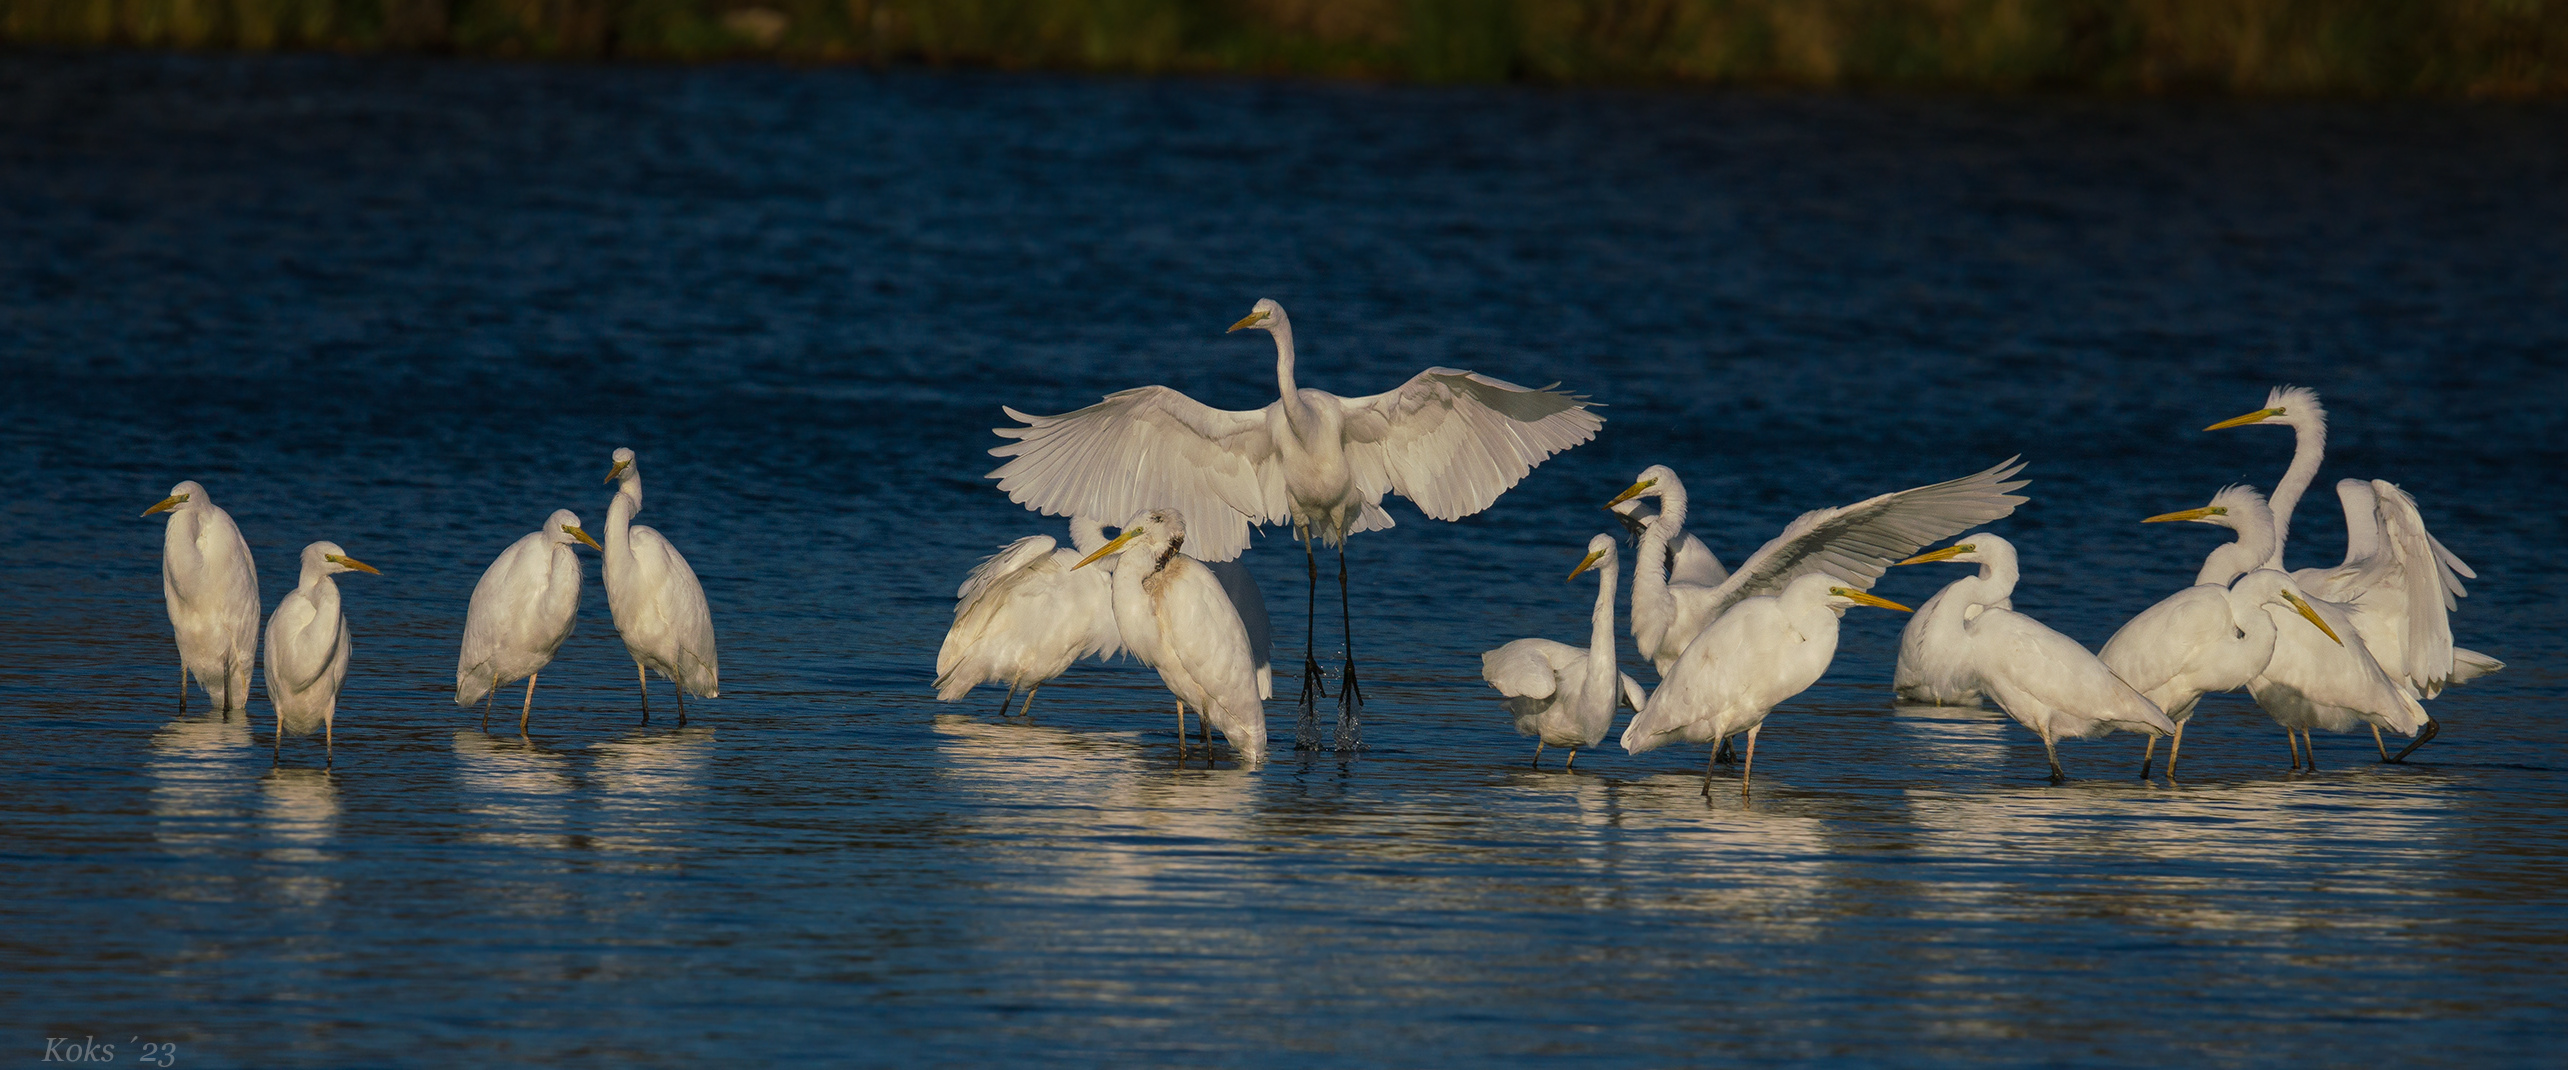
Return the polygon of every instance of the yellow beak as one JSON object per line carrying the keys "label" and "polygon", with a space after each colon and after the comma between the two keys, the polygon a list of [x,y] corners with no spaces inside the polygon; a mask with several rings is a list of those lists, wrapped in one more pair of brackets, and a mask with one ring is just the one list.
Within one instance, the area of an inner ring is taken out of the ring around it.
{"label": "yellow beak", "polygon": [[2280,592],[2284,598],[2289,601],[2300,614],[2339,645],[2343,646],[2343,641],[2314,611],[2307,603],[2288,590]]}
{"label": "yellow beak", "polygon": [[1609,509],[1632,499],[1644,493],[1655,485],[1655,478],[1638,481],[1606,503],[1605,508]]}
{"label": "yellow beak", "polygon": [[2163,514],[2145,518],[2141,523],[2153,523],[2195,521],[2211,516],[2226,515],[2226,508],[2221,506],[2208,506]]}
{"label": "yellow beak", "polygon": [[564,525],[562,529],[565,533],[570,534],[579,542],[602,552],[602,547],[581,527],[574,525]]}
{"label": "yellow beak", "polygon": [[1576,576],[1586,571],[1596,564],[1608,551],[1600,549],[1587,554],[1574,570],[1568,575],[1568,579],[1574,580]]}
{"label": "yellow beak", "polygon": [[1914,612],[1910,607],[1863,592],[1843,587],[1831,587],[1830,593],[1862,604],[1904,612]]}
{"label": "yellow beak", "polygon": [[1894,567],[1898,566],[1947,561],[1961,554],[1971,552],[1976,549],[1973,544],[1963,543],[1911,557],[1895,563]]}
{"label": "yellow beak", "polygon": [[145,517],[173,509],[177,506],[186,502],[190,496],[183,494],[168,497],[147,509],[141,516]]}
{"label": "yellow beak", "polygon": [[380,571],[374,567],[352,558],[334,554],[326,554],[325,558],[353,570],[379,575]]}
{"label": "yellow beak", "polygon": [[2225,429],[2257,423],[2274,416],[2282,415],[2285,410],[2278,408],[2265,408],[2214,424],[2204,429],[2208,431]]}
{"label": "yellow beak", "polygon": [[602,482],[613,482],[617,480],[621,473],[629,466],[630,462],[617,461],[612,466]]}
{"label": "yellow beak", "polygon": [[1259,321],[1263,318],[1264,312],[1254,312],[1237,321],[1228,328],[1225,333],[1229,333],[1259,325]]}
{"label": "yellow beak", "polygon": [[1073,571],[1086,566],[1118,550],[1138,533],[1138,529],[1125,531],[1081,560],[1073,567]]}

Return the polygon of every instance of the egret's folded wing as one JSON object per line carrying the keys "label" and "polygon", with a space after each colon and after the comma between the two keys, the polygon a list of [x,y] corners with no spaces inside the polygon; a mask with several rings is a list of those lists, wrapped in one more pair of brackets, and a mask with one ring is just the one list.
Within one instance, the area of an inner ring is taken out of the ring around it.
{"label": "egret's folded wing", "polygon": [[1037,416],[1004,407],[1004,413],[1027,426],[994,428],[996,435],[1016,441],[989,450],[993,456],[1013,458],[988,474],[1013,500],[1045,514],[1090,517],[1118,524],[1149,508],[1174,508],[1183,512],[1187,527],[1186,553],[1204,560],[1229,560],[1248,548],[1248,526],[1290,519],[1281,469],[1268,430],[1267,412],[1214,409],[1166,386],[1148,386],[1110,394],[1098,404],[1057,416]]}
{"label": "egret's folded wing", "polygon": [[2454,595],[2462,590],[2426,529],[2413,498],[2388,481],[2373,480],[2387,554],[2398,573],[2384,581],[2398,584],[2404,593],[2403,665],[2383,666],[2395,675],[2402,675],[2428,697],[2435,696],[2454,674],[2454,649],[2448,614],[2455,606]]}
{"label": "egret's folded wing", "polygon": [[1449,521],[1483,510],[1548,457],[1592,439],[1603,422],[1584,397],[1550,389],[1530,389],[1471,372],[1439,367],[1426,370],[1391,392],[1343,399],[1348,458],[1359,486],[1376,502],[1386,490],[1404,496],[1432,518]]}
{"label": "egret's folded wing", "polygon": [[1551,640],[1529,638],[1514,641],[1483,654],[1483,675],[1485,680],[1504,696],[1538,699],[1551,698],[1558,688],[1557,653],[1551,647],[1571,648]]}
{"label": "egret's folded wing", "polygon": [[1669,552],[1669,571],[1668,582],[1672,585],[1687,585],[1703,587],[1718,587],[1729,575],[1719,558],[1697,537],[1689,531]]}
{"label": "egret's folded wing", "polygon": [[661,585],[645,610],[663,614],[669,631],[678,639],[680,657],[696,664],[678,666],[689,674],[689,682],[718,691],[718,652],[708,604],[698,578],[683,555],[655,529],[636,524],[628,530],[628,543],[638,574],[661,576]]}
{"label": "egret's folded wing", "polygon": [[1014,541],[980,562],[968,575],[958,589],[954,616],[959,619],[968,613],[1000,580],[1049,555],[1056,549],[1057,541],[1046,535],[1032,535]]}
{"label": "egret's folded wing", "polygon": [[1744,598],[1779,593],[1792,579],[1820,570],[1857,589],[1868,589],[1889,566],[1924,547],[2005,516],[2028,498],[2010,493],[2030,481],[2012,479],[2024,466],[2013,457],[1987,470],[1951,481],[1880,495],[1852,505],[1805,512],[1747,560],[1718,589],[1716,613]]}
{"label": "egret's folded wing", "polygon": [[2129,686],[2144,693],[2157,689],[2194,665],[2203,656],[2229,642],[2237,626],[2227,598],[2219,586],[2207,584],[2182,589],[2134,617],[2111,636],[2098,655],[2105,665]]}
{"label": "egret's folded wing", "polygon": [[2459,580],[2463,577],[2476,578],[2474,571],[2426,530],[2418,505],[2401,487],[2384,480],[2373,480],[2372,485],[2376,499],[2376,508],[2385,539],[2401,564],[2413,560],[2428,566],[2425,570],[2434,575],[2437,600],[2448,610],[2457,609],[2457,597],[2467,597],[2467,590]]}

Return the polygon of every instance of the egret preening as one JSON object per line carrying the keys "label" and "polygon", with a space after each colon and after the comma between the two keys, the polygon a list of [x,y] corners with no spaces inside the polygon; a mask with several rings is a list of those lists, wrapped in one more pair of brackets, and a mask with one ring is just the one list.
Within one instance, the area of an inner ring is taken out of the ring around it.
{"label": "egret preening", "polygon": [[641,684],[644,722],[649,721],[647,671],[657,671],[676,686],[680,726],[686,723],[684,696],[690,693],[706,698],[718,697],[718,658],[709,608],[699,581],[683,556],[655,529],[630,523],[642,506],[642,486],[633,450],[618,447],[605,481],[621,483],[609,510],[601,569],[612,618],[637,668],[637,681]]}
{"label": "egret preening", "polygon": [[2008,540],[1984,532],[1967,535],[1955,545],[1897,562],[1906,565],[1945,561],[1982,564],[1981,573],[1954,581],[1945,589],[1962,597],[1948,601],[1929,648],[1953,663],[1927,670],[1960,675],[2043,741],[2054,783],[2067,779],[2055,754],[2057,739],[2100,736],[2116,730],[2173,734],[2176,727],[2156,705],[2129,686],[2079,643],[2027,616],[1996,604],[2009,599],[2018,579],[2017,556]]}
{"label": "egret preening", "polygon": [[201,484],[183,480],[141,516],[170,512],[164,539],[163,578],[166,603],[182,665],[179,709],[184,713],[190,674],[228,718],[230,710],[247,708],[251,668],[257,646],[261,607],[253,557],[229,513],[212,503]]}
{"label": "egret preening", "polygon": [[1115,538],[1085,557],[1074,568],[1119,554],[1112,578],[1114,615],[1125,650],[1156,670],[1180,703],[1180,742],[1184,737],[1182,705],[1192,705],[1207,724],[1223,732],[1244,767],[1262,764],[1266,756],[1266,726],[1246,627],[1222,586],[1207,567],[1182,552],[1188,536],[1181,512],[1156,508],[1133,518]]}
{"label": "egret preening", "polygon": [[325,734],[325,765],[334,762],[334,720],[336,699],[346,674],[350,651],[350,635],[333,575],[353,571],[380,574],[378,569],[349,557],[334,542],[320,541],[303,548],[298,588],[284,597],[269,619],[265,639],[265,672],[268,695],[277,715],[277,730],[271,753],[281,749],[281,738],[288,732],[305,735],[317,730]]}
{"label": "egret preening", "polygon": [[455,701],[461,707],[484,703],[483,727],[486,731],[490,703],[499,687],[523,677],[527,682],[520,723],[521,734],[526,730],[537,675],[575,628],[583,570],[573,546],[583,544],[602,551],[602,547],[580,526],[578,515],[567,509],[556,509],[541,528],[518,539],[495,559],[479,580],[472,594],[457,667]]}
{"label": "egret preening", "polygon": [[1632,603],[1632,633],[1643,654],[1658,666],[1662,679],[1701,629],[1746,597],[1776,594],[1798,576],[1824,572],[1855,591],[1867,588],[1895,561],[1943,538],[2007,515],[2027,498],[2010,493],[2029,481],[2010,479],[2024,467],[2013,457],[1988,470],[1946,482],[1881,495],[1847,506],[1814,510],[1802,514],[1719,583],[1709,587],[1668,582],[1650,564],[1682,531],[1687,505],[1682,485],[1664,465],[1645,469],[1635,483],[1607,503],[1611,507],[1642,496],[1660,497],[1660,511],[1643,534],[1637,556]]}
{"label": "egret preening", "polygon": [[[1625,749],[1633,755],[1675,742],[1714,743],[1744,731],[1747,736],[1741,786],[1747,792],[1756,741],[1766,715],[1775,705],[1807,689],[1824,674],[1836,650],[1841,615],[1858,603],[1906,612],[1908,607],[1860,591],[1825,573],[1813,571],[1794,577],[1778,595],[1747,597],[1730,606],[1692,641],[1620,738]],[[1707,762],[1704,791],[1709,794],[1712,770]]]}
{"label": "egret preening", "polygon": [[[1661,566],[1670,583],[1684,583],[1702,586],[1716,586],[1727,577],[1728,571],[1715,554],[1693,533],[1688,532],[1667,549]],[[1632,498],[1609,507],[1635,544],[1647,534],[1649,526],[1660,514],[1654,503],[1642,498]]]}
{"label": "egret preening", "polygon": [[[1379,504],[1387,493],[1406,497],[1431,518],[1450,521],[1485,509],[1547,457],[1591,439],[1603,422],[1582,397],[1549,389],[1530,389],[1467,371],[1431,367],[1388,393],[1350,398],[1297,386],[1292,329],[1282,307],[1262,299],[1229,330],[1264,329],[1276,342],[1279,400],[1258,411],[1216,410],[1163,385],[1120,391],[1089,407],[1053,417],[1002,410],[1026,426],[993,429],[1012,442],[989,451],[1010,460],[989,474],[1013,500],[1049,515],[1114,517],[1162,507],[1177,509],[1195,526],[1191,544],[1201,560],[1228,561],[1247,547],[1250,525],[1290,522],[1305,547],[1309,586],[1306,606],[1315,630],[1317,568],[1313,539],[1339,548],[1342,621],[1349,638],[1340,694],[1336,749],[1360,750],[1360,691],[1351,634],[1344,541],[1351,534],[1394,526]],[[1313,638],[1307,640],[1296,747],[1319,747],[1314,698],[1325,693]]]}
{"label": "egret preening", "polygon": [[1598,592],[1593,611],[1590,643],[1584,648],[1541,638],[1519,638],[1483,655],[1483,678],[1504,697],[1501,705],[1511,716],[1518,733],[1538,738],[1533,760],[1537,768],[1545,744],[1571,748],[1563,771],[1573,767],[1577,747],[1592,747],[1609,733],[1618,699],[1639,711],[1647,702],[1636,681],[1617,670],[1614,646],[1614,604],[1618,565],[1614,536],[1601,534],[1591,538],[1586,555],[1568,577],[1593,569],[1598,572]]}
{"label": "egret preening", "polygon": [[1110,658],[1124,649],[1114,614],[1111,569],[1078,570],[1080,559],[1107,543],[1096,521],[1080,518],[1071,522],[1075,549],[1062,549],[1050,535],[1033,535],[1016,540],[976,566],[959,589],[952,624],[938,654],[936,685],[939,701],[956,701],[984,682],[1004,683],[1009,688],[999,710],[1003,715],[1020,690],[1027,695],[1021,713],[1030,709],[1036,690],[1082,657]]}

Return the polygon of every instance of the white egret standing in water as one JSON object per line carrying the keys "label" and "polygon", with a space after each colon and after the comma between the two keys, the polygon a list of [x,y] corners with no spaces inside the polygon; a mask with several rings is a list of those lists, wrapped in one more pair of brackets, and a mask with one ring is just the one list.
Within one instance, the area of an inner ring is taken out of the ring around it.
{"label": "white egret standing in water", "polygon": [[333,764],[335,702],[347,671],[351,640],[334,575],[353,571],[380,574],[376,568],[346,556],[340,546],[327,540],[308,544],[301,553],[299,586],[283,598],[266,627],[265,673],[267,692],[277,716],[276,738],[272,746],[272,761],[285,733],[308,734],[319,729],[325,736],[325,764]]}
{"label": "white egret standing in water", "polygon": [[[1388,393],[1350,398],[1297,386],[1291,326],[1280,304],[1263,299],[1229,329],[1264,329],[1276,341],[1279,400],[1257,411],[1216,410],[1163,385],[1122,390],[1085,409],[1050,417],[1003,409],[1026,426],[993,429],[1012,442],[989,451],[1011,460],[989,474],[1013,500],[1046,514],[1112,517],[1165,506],[1189,518],[1196,556],[1226,561],[1247,548],[1249,526],[1290,521],[1306,550],[1309,613],[1316,632],[1316,539],[1339,549],[1342,621],[1349,638],[1339,698],[1338,751],[1360,750],[1360,690],[1352,641],[1344,540],[1351,534],[1394,526],[1379,503],[1387,493],[1406,497],[1432,519],[1451,520],[1482,511],[1549,456],[1591,439],[1603,422],[1581,397],[1548,389],[1530,389],[1467,371],[1431,367]],[[1312,637],[1307,643],[1296,748],[1319,747],[1314,702],[1325,691]]]}
{"label": "white egret standing in water", "polygon": [[[1695,638],[1623,733],[1620,743],[1633,755],[1675,742],[1715,743],[1742,732],[1748,735],[1741,784],[1747,793],[1757,738],[1768,712],[1778,703],[1804,691],[1823,676],[1836,651],[1841,614],[1853,605],[1869,605],[1906,612],[1908,607],[1862,592],[1823,572],[1807,572],[1792,579],[1778,595],[1748,597],[1733,604]],[[1709,795],[1712,769],[1708,761],[1703,791]]]}
{"label": "white egret standing in water", "polygon": [[1995,604],[2009,600],[2019,577],[2016,552],[2008,540],[1983,532],[1964,536],[1957,544],[1898,562],[1907,565],[1945,561],[1982,564],[1981,574],[1954,581],[1946,590],[1961,589],[1963,599],[1947,602],[1945,623],[1955,630],[1935,638],[1933,649],[1956,664],[1928,670],[1959,674],[2042,740],[2055,783],[2066,779],[2056,754],[2056,740],[2094,737],[2118,730],[2173,734],[2175,726],[2158,707],[2129,686],[2079,643],[2024,614]]}
{"label": "white egret standing in water", "polygon": [[[2244,688],[2270,663],[2279,630],[2294,624],[2281,619],[2281,610],[2289,611],[2341,641],[2305,601],[2291,577],[2255,563],[2239,578],[2232,563],[2267,561],[2274,531],[2263,497],[2253,487],[2233,486],[2222,489],[2205,507],[2148,517],[2142,523],[2194,522],[2229,528],[2240,536],[2214,549],[2205,561],[2202,578],[2137,615],[2110,638],[2098,656],[2117,676],[2155,704],[2175,724],[2167,776],[2174,777],[2185,729],[2203,694]],[[2157,736],[2150,735],[2140,775],[2148,776]]]}
{"label": "white egret standing in water", "polygon": [[1125,649],[1158,672],[1180,704],[1180,742],[1184,742],[1183,705],[1193,705],[1204,722],[1223,733],[1245,767],[1262,764],[1266,757],[1266,728],[1246,627],[1220,583],[1202,563],[1183,553],[1187,530],[1179,510],[1155,509],[1133,518],[1116,537],[1082,559],[1074,569],[1120,553],[1112,581],[1116,621]]}
{"label": "white egret standing in water", "polygon": [[1585,556],[1569,575],[1570,580],[1592,568],[1598,572],[1598,592],[1591,618],[1590,643],[1583,648],[1542,638],[1521,638],[1483,654],[1483,678],[1504,697],[1502,707],[1511,715],[1517,732],[1538,739],[1533,761],[1537,769],[1544,744],[1571,748],[1563,770],[1573,767],[1577,748],[1593,746],[1609,733],[1618,699],[1639,711],[1647,702],[1637,682],[1617,669],[1613,638],[1618,559],[1613,535],[1601,534],[1590,539]]}
{"label": "white egret standing in water", "polygon": [[501,553],[481,576],[471,597],[456,673],[455,703],[466,708],[478,701],[484,704],[482,727],[486,730],[490,705],[499,687],[523,677],[527,682],[520,723],[521,735],[527,727],[537,676],[575,629],[583,571],[573,546],[581,544],[603,551],[570,509],[556,509],[539,529],[523,536]]}
{"label": "white egret standing in water", "polygon": [[613,620],[637,668],[637,681],[641,684],[644,722],[649,721],[647,671],[657,671],[676,686],[680,726],[686,723],[684,697],[690,693],[706,698],[719,697],[718,658],[709,608],[700,583],[684,557],[656,529],[630,523],[642,506],[642,486],[633,450],[618,447],[605,482],[621,482],[609,510],[601,569]]}
{"label": "white egret standing in water", "polygon": [[1050,535],[1024,536],[974,567],[958,591],[953,622],[938,652],[936,685],[939,701],[954,702],[985,681],[1008,686],[999,711],[1004,714],[1020,690],[1027,695],[1021,713],[1029,710],[1037,690],[1082,657],[1110,658],[1123,649],[1114,614],[1110,569],[1077,570],[1081,558],[1108,542],[1095,521],[1077,517],[1071,524],[1075,549],[1062,549]]}
{"label": "white egret standing in water", "polygon": [[170,512],[164,538],[163,577],[165,599],[181,661],[180,712],[185,712],[190,674],[228,718],[230,710],[247,708],[251,670],[258,639],[261,607],[254,562],[249,548],[229,514],[211,502],[203,487],[193,480],[177,483],[166,498],[150,507],[142,516]]}

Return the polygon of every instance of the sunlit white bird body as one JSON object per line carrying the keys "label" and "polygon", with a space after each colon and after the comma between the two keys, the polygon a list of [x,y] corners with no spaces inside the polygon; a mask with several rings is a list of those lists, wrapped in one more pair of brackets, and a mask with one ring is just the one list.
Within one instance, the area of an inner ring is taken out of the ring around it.
{"label": "sunlit white bird body", "polygon": [[2065,779],[2056,754],[2057,740],[2095,737],[2118,730],[2172,734],[2176,727],[2159,708],[2123,681],[2082,645],[2025,614],[1994,604],[2010,598],[2019,576],[2016,551],[2006,539],[1982,532],[1965,535],[1956,545],[1901,561],[1900,565],[1946,561],[1982,564],[1981,573],[1954,581],[1946,590],[1960,589],[1965,597],[1958,602],[1959,633],[1941,638],[1935,648],[1956,659],[1961,673],[2009,716],[2037,734],[2044,744],[2054,780]]}
{"label": "sunlit white bird body", "polygon": [[249,548],[229,514],[212,502],[202,486],[191,479],[173,486],[168,496],[141,515],[170,512],[164,535],[163,581],[165,599],[182,665],[180,704],[184,711],[188,676],[192,675],[211,701],[224,711],[247,708],[252,667],[258,642],[261,607],[254,562]]}
{"label": "sunlit white bird body", "polygon": [[301,553],[298,587],[283,598],[269,620],[265,637],[265,686],[277,717],[277,738],[271,749],[280,748],[283,735],[322,732],[333,759],[335,703],[348,669],[351,641],[334,575],[354,571],[380,574],[376,568],[350,558],[334,542],[322,541],[307,545]]}
{"label": "sunlit white bird body", "polygon": [[[1846,609],[1859,603],[1904,611],[1908,608],[1853,589],[1823,572],[1807,572],[1792,579],[1778,595],[1749,597],[1736,602],[1695,638],[1620,737],[1623,747],[1634,755],[1674,743],[1712,743],[1745,732],[1748,740],[1741,790],[1746,791],[1757,736],[1770,709],[1807,689],[1824,674],[1836,651],[1840,618]],[[1707,763],[1705,789],[1708,793],[1711,771]]]}
{"label": "sunlit white bird body", "polygon": [[984,682],[1005,684],[1010,691],[1001,704],[1002,713],[1019,691],[1026,694],[1024,709],[1029,709],[1040,685],[1064,673],[1081,657],[1111,658],[1123,649],[1114,613],[1110,567],[1076,569],[1079,560],[1107,542],[1095,521],[1074,518],[1071,529],[1077,549],[1060,548],[1050,535],[1034,535],[1017,540],[977,565],[958,590],[953,622],[938,654],[936,684],[939,701],[956,701]]}
{"label": "sunlit white bird body", "polygon": [[608,513],[601,569],[612,618],[637,668],[637,680],[642,684],[644,717],[648,718],[647,670],[660,673],[677,687],[680,723],[686,723],[684,696],[719,697],[718,656],[709,607],[700,583],[685,558],[656,529],[631,523],[643,504],[641,482],[633,450],[618,447],[606,480],[620,483]]}
{"label": "sunlit white bird body", "polygon": [[465,707],[494,699],[498,688],[519,679],[528,680],[519,729],[526,729],[536,678],[575,629],[583,571],[574,547],[581,544],[602,550],[570,509],[556,509],[542,527],[517,539],[487,567],[471,595],[456,673],[455,703]]}
{"label": "sunlit white bird body", "polygon": [[[2239,537],[2210,551],[2194,584],[2160,601],[2119,628],[2098,654],[2109,669],[2158,707],[2175,724],[2168,773],[2174,775],[2185,729],[2203,694],[2241,689],[2270,661],[2276,634],[2275,621],[2260,607],[2278,601],[2296,608],[2299,592],[2288,576],[2262,566],[2270,557],[2275,532],[2265,499],[2253,487],[2229,486],[2218,492],[2207,506],[2145,518],[2144,523],[2195,522],[2231,529]],[[2147,776],[2157,738],[2153,735],[2144,751],[2143,777]]]}
{"label": "sunlit white bird body", "polygon": [[1592,614],[1590,643],[1584,648],[1541,638],[1521,638],[1483,654],[1483,678],[1503,696],[1502,704],[1520,735],[1536,737],[1535,765],[1545,744],[1572,749],[1564,771],[1573,765],[1577,748],[1592,747],[1609,733],[1618,701],[1638,711],[1647,701],[1637,682],[1617,669],[1614,645],[1614,604],[1619,564],[1613,535],[1597,535],[1589,542],[1586,555],[1569,577],[1591,569],[1597,570],[1599,589]]}
{"label": "sunlit white bird body", "polygon": [[1978,574],[1947,585],[1920,605],[1902,631],[1893,682],[1894,695],[1904,702],[1941,706],[1979,706],[1982,699],[1980,686],[1967,661],[1968,639],[1964,625],[1978,607],[2012,609],[2011,592],[1997,593],[1994,567],[1984,562]]}
{"label": "sunlit white bird body", "polygon": [[2431,722],[2412,689],[2385,673],[2362,641],[2353,641],[2360,634],[2347,607],[2312,597],[2305,602],[2330,633],[2347,640],[2340,643],[2310,628],[2280,628],[2267,666],[2247,685],[2256,702],[2289,734],[2299,733],[2293,761],[2315,768],[2311,731],[2350,732],[2370,727],[2415,737]]}
{"label": "sunlit white bird body", "polygon": [[[1082,559],[1082,566],[1112,555],[1119,557],[1112,574],[1114,616],[1125,651],[1156,670],[1181,704],[1193,706],[1208,725],[1222,732],[1243,766],[1261,765],[1267,754],[1266,727],[1247,630],[1218,579],[1200,562],[1182,552],[1187,540],[1184,519],[1177,510],[1158,509],[1134,517],[1115,538]],[[1185,738],[1180,711],[1180,741]]]}
{"label": "sunlit white bird body", "polygon": [[[1250,526],[1290,522],[1307,549],[1315,539],[1340,548],[1342,608],[1347,600],[1343,542],[1351,534],[1394,526],[1379,502],[1390,493],[1407,498],[1433,519],[1451,520],[1482,511],[1550,455],[1592,439],[1602,422],[1581,397],[1549,389],[1530,389],[1468,371],[1431,367],[1390,392],[1351,399],[1297,385],[1291,325],[1280,305],[1264,299],[1230,329],[1267,329],[1276,341],[1278,400],[1259,410],[1214,409],[1163,385],[1117,391],[1091,407],[1052,417],[1002,410],[1025,426],[993,429],[1010,442],[989,451],[1009,460],[989,474],[1013,500],[1049,515],[1116,517],[1164,507],[1179,510],[1191,525],[1189,548],[1203,561],[1227,561],[1247,549]],[[1360,748],[1356,712],[1361,703],[1350,640],[1337,741],[1340,750]],[[1310,702],[1321,683],[1314,648],[1307,644],[1298,746],[1318,746]],[[1314,613],[1317,568],[1308,561]]]}

